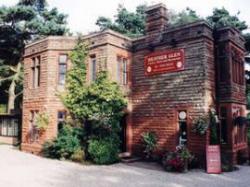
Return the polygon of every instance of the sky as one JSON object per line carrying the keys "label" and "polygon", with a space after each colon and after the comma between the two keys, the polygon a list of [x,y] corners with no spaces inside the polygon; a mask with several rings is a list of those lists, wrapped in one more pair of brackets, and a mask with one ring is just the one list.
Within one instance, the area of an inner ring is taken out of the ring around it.
{"label": "sky", "polygon": [[[94,24],[99,16],[104,16],[112,18],[116,13],[117,8],[119,4],[123,4],[129,11],[134,11],[137,5],[147,3],[145,4],[151,5],[160,2],[166,4],[167,8],[178,12],[188,7],[196,11],[199,16],[205,17],[212,14],[213,9],[216,7],[220,8],[224,6],[231,14],[235,14],[240,10],[240,14],[239,16],[241,20],[245,20],[250,28],[250,0],[47,0],[51,8],[52,7],[56,7],[60,10],[58,11],[68,14],[68,23],[70,30],[74,33],[80,32],[86,34],[93,31],[98,30],[98,27]],[[0,0],[0,6],[4,5],[7,6],[16,4],[18,0]],[[250,32],[250,29],[247,30]]]}

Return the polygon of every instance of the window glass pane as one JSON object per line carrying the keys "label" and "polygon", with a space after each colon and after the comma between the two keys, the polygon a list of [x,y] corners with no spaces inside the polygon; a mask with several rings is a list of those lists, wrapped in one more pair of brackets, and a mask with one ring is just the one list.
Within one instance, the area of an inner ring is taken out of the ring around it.
{"label": "window glass pane", "polygon": [[58,117],[58,131],[62,129],[64,123],[63,122],[65,121],[66,117],[66,111],[59,111],[57,115]]}
{"label": "window glass pane", "polygon": [[59,83],[60,85],[64,85],[66,82],[66,75],[64,74],[60,74],[59,77]]}
{"label": "window glass pane", "polygon": [[59,111],[58,114],[58,120],[65,119],[66,115],[66,112],[64,111]]}
{"label": "window glass pane", "polygon": [[187,141],[187,125],[186,121],[182,121],[184,122],[179,122],[180,136],[180,140],[179,144],[182,145],[186,145]]}
{"label": "window glass pane", "polygon": [[125,85],[127,84],[127,59],[123,59],[123,82],[122,80],[124,86]]}
{"label": "window glass pane", "polygon": [[186,145],[187,143],[187,112],[185,111],[179,111],[178,113],[178,117],[179,133],[179,145]]}
{"label": "window glass pane", "polygon": [[68,56],[66,55],[60,55],[59,58],[59,63],[66,63],[67,61]]}
{"label": "window glass pane", "polygon": [[13,120],[13,129],[14,127],[13,132],[13,136],[18,136],[18,120]]}
{"label": "window glass pane", "polygon": [[6,120],[3,120],[2,129],[2,134],[3,136],[7,136],[7,125]]}
{"label": "window glass pane", "polygon": [[13,136],[14,135],[13,130],[13,124],[9,122],[12,122],[10,121],[9,120],[8,129],[8,136]]}
{"label": "window glass pane", "polygon": [[117,57],[117,82],[120,83],[121,81],[121,59],[122,61],[121,57]]}
{"label": "window glass pane", "polygon": [[60,64],[59,67],[59,73],[61,74],[62,73],[66,73],[67,66],[65,65],[67,64]]}
{"label": "window glass pane", "polygon": [[95,81],[96,77],[96,59],[95,58],[91,58],[91,81]]}
{"label": "window glass pane", "polygon": [[64,85],[66,82],[66,76],[67,68],[67,64],[59,64],[59,78],[58,82],[60,85]]}
{"label": "window glass pane", "polygon": [[41,57],[39,55],[38,57],[32,58],[32,69],[31,67],[32,75],[32,87],[35,88],[39,87],[40,85],[40,76],[41,72],[40,72],[41,70],[40,65],[41,61]]}
{"label": "window glass pane", "polygon": [[32,87],[35,88],[35,81],[36,83],[35,78],[35,67],[32,67]]}
{"label": "window glass pane", "polygon": [[40,66],[37,66],[37,87],[41,86],[40,85]]}

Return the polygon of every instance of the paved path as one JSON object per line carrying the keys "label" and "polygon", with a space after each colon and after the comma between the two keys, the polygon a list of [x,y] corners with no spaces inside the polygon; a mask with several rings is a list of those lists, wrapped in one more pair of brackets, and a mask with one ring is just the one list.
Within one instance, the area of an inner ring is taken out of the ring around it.
{"label": "paved path", "polygon": [[186,174],[178,174],[168,173],[141,163],[135,163],[131,165],[117,164],[110,166],[84,166],[69,162],[53,160],[43,158],[21,152],[10,147],[1,145],[0,148],[0,187],[111,187],[115,186],[120,187],[182,187],[250,187],[250,167],[247,166],[241,167],[239,171],[217,175],[209,175],[201,171],[193,171]]}

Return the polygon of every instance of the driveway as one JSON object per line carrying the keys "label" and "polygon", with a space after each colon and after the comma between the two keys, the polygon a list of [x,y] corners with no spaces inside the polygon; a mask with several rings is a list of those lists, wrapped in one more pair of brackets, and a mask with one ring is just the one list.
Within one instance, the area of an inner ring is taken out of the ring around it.
{"label": "driveway", "polygon": [[29,154],[21,152],[11,147],[2,145],[0,147],[0,187],[111,187],[115,186],[120,187],[171,187],[233,187],[250,187],[250,167],[246,166],[240,167],[239,171],[217,175],[209,175],[201,171],[192,171],[186,174],[180,174],[168,173],[161,170],[161,168],[139,162],[127,165],[125,164],[117,164],[109,166],[84,166],[70,162],[46,159]]}

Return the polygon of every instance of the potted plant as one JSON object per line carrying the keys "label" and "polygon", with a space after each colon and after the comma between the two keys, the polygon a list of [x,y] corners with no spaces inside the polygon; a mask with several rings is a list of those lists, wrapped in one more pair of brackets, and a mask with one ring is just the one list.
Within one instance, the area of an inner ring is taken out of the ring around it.
{"label": "potted plant", "polygon": [[[248,126],[247,130],[247,134],[248,148],[248,156],[250,160],[250,129]],[[249,164],[250,166],[250,161]]]}
{"label": "potted plant", "polygon": [[163,156],[162,163],[163,166],[166,171],[175,172],[184,172],[184,173],[188,172],[188,168],[190,163],[193,161],[194,157],[190,152],[185,146],[178,146],[174,152],[168,152]]}
{"label": "potted plant", "polygon": [[201,135],[205,135],[209,127],[209,117],[206,115],[202,115],[204,116],[201,116],[197,118],[193,121],[192,132],[193,132],[197,134],[203,136]]}
{"label": "potted plant", "polygon": [[157,138],[155,133],[153,132],[146,132],[142,134],[142,140],[144,145],[144,149],[145,157],[147,160],[152,160],[153,158],[153,153],[155,150],[157,146]]}
{"label": "potted plant", "polygon": [[189,151],[185,146],[181,146],[179,149],[178,147],[179,151],[178,149],[181,158],[183,161],[184,165],[183,172],[186,172],[184,173],[188,172],[188,167],[190,160],[192,157],[191,153]]}

